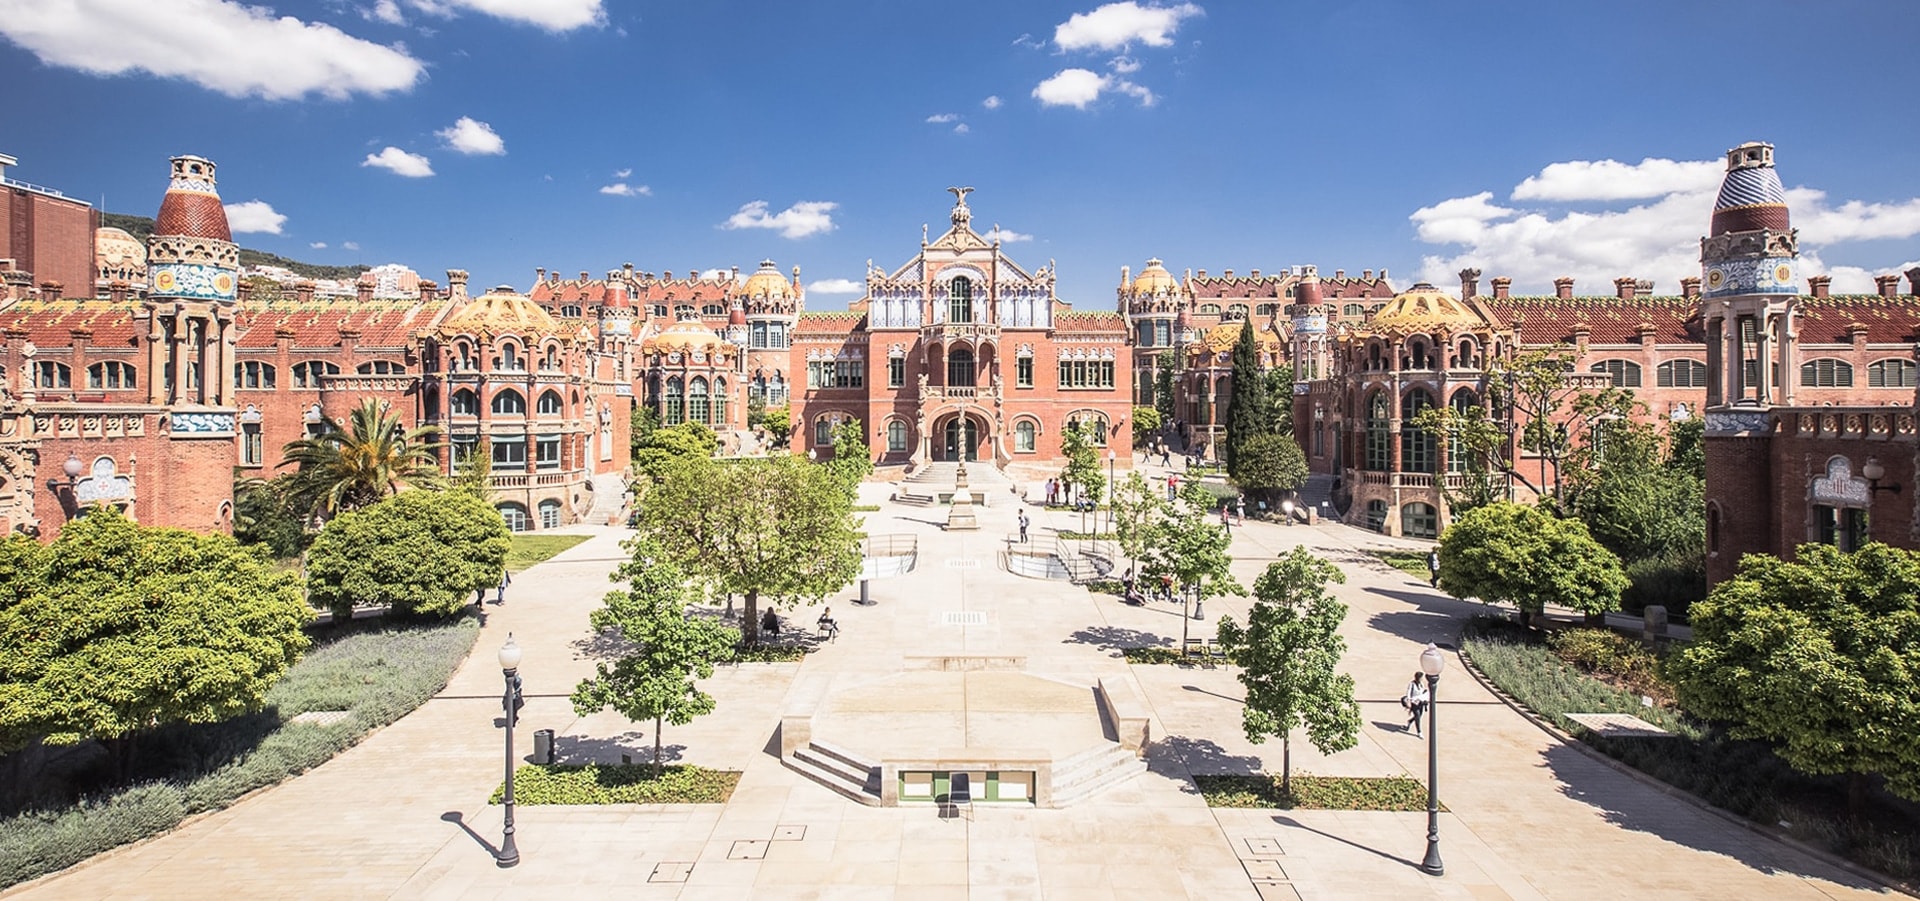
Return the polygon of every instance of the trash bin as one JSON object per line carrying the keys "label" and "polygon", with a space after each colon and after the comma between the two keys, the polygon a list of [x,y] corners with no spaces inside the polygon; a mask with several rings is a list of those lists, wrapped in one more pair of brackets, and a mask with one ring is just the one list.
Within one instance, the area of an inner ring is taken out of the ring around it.
{"label": "trash bin", "polygon": [[553,764],[554,731],[550,729],[542,729],[534,731],[533,763],[537,765],[548,765]]}

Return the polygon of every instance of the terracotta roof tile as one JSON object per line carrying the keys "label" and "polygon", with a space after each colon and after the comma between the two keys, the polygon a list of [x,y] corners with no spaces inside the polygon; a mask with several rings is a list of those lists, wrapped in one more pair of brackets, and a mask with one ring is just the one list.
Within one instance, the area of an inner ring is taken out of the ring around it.
{"label": "terracotta roof tile", "polygon": [[1076,333],[1114,333],[1123,335],[1127,332],[1124,318],[1118,312],[1076,311],[1059,311],[1054,314],[1053,324],[1055,332]]}
{"label": "terracotta roof tile", "polygon": [[1800,342],[1808,344],[1847,343],[1851,341],[1848,329],[1855,322],[1866,325],[1868,343],[1911,343],[1920,338],[1920,297],[1905,295],[1888,298],[1877,295],[1835,295],[1825,298],[1801,297],[1798,307],[1797,327]]}
{"label": "terracotta roof tile", "polygon": [[283,301],[241,304],[235,319],[239,332],[237,346],[244,348],[266,348],[275,345],[277,330],[284,328],[293,333],[293,346],[310,348],[338,346],[342,326],[360,332],[357,347],[402,349],[411,343],[414,332],[436,325],[453,305],[450,301],[438,300],[423,302],[416,299],[378,299],[369,301],[341,300]]}
{"label": "terracotta roof tile", "polygon": [[137,330],[132,316],[140,309],[138,301],[115,302],[91,299],[63,299],[58,301],[22,300],[13,302],[0,311],[0,328],[25,330],[29,341],[41,348],[63,348],[73,346],[72,330],[82,328],[92,331],[91,344],[95,346],[137,346]]}
{"label": "terracotta roof tile", "polygon": [[866,314],[861,311],[804,311],[797,316],[793,332],[795,339],[815,335],[845,335],[864,328]]}
{"label": "terracotta roof tile", "polygon": [[1516,296],[1497,298],[1482,295],[1476,298],[1505,325],[1516,329],[1523,344],[1537,345],[1573,342],[1574,326],[1586,325],[1589,344],[1638,344],[1641,323],[1652,324],[1656,343],[1697,343],[1703,340],[1697,318],[1698,300],[1673,296],[1648,296],[1627,300],[1612,296],[1586,296],[1562,299],[1555,296]]}

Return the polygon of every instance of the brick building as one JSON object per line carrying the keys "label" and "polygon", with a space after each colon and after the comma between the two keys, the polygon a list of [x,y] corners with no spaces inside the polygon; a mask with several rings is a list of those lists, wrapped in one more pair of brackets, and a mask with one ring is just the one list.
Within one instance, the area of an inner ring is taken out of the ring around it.
{"label": "brick building", "polygon": [[6,168],[17,164],[17,159],[0,153],[0,261],[10,261],[14,273],[31,273],[38,283],[33,286],[50,296],[92,296],[95,281],[93,239],[98,217],[92,206],[55,190],[6,177]]}

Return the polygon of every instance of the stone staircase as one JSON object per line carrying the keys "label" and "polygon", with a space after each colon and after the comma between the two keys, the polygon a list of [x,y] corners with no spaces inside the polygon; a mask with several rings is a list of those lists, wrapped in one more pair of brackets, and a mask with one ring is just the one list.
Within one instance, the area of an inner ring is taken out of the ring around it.
{"label": "stone staircase", "polygon": [[1338,517],[1331,504],[1333,475],[1324,473],[1310,473],[1306,483],[1298,488],[1296,502],[1299,506],[1315,509],[1316,515]]}
{"label": "stone staircase", "polygon": [[584,522],[599,525],[609,524],[627,504],[628,490],[625,481],[619,474],[607,473],[593,476],[591,480],[593,497],[591,505],[582,518]]}
{"label": "stone staircase", "polygon": [[852,753],[815,739],[782,760],[784,765],[843,796],[868,806],[878,806],[880,802],[880,766],[862,760]]}
{"label": "stone staircase", "polygon": [[1103,791],[1147,772],[1147,763],[1132,752],[1115,742],[1073,755],[1055,763],[1052,768],[1052,803],[1055,808],[1067,807],[1086,800]]}
{"label": "stone staircase", "polygon": [[[905,478],[904,483],[919,485],[932,485],[950,488],[955,484],[958,467],[958,462],[932,462]],[[985,461],[973,461],[968,464],[967,470],[969,486],[975,488],[993,487],[1006,488],[1013,483],[1000,469]]]}

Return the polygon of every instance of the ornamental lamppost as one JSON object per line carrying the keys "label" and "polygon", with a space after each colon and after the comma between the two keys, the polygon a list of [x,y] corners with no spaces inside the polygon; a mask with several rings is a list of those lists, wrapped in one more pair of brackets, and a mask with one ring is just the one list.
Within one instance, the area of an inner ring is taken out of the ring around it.
{"label": "ornamental lamppost", "polygon": [[1444,656],[1436,645],[1429,643],[1419,656],[1419,669],[1428,679],[1428,721],[1429,757],[1428,832],[1425,856],[1420,868],[1428,874],[1438,876],[1445,874],[1439,848],[1437,778],[1437,685],[1445,664]]}
{"label": "ornamental lamppost", "polygon": [[1116,484],[1114,480],[1115,464],[1117,455],[1115,450],[1109,449],[1107,456],[1109,467],[1109,477],[1107,481],[1107,492],[1109,498],[1107,524],[1107,529],[1110,533],[1113,528],[1113,500]]}
{"label": "ornamental lamppost", "polygon": [[514,809],[514,757],[513,730],[521,702],[521,681],[516,672],[522,657],[522,651],[510,634],[498,652],[498,660],[503,672],[505,687],[503,698],[505,729],[505,783],[503,799],[504,809],[504,832],[502,845],[496,856],[497,865],[502,868],[514,867],[520,860],[515,840]]}

